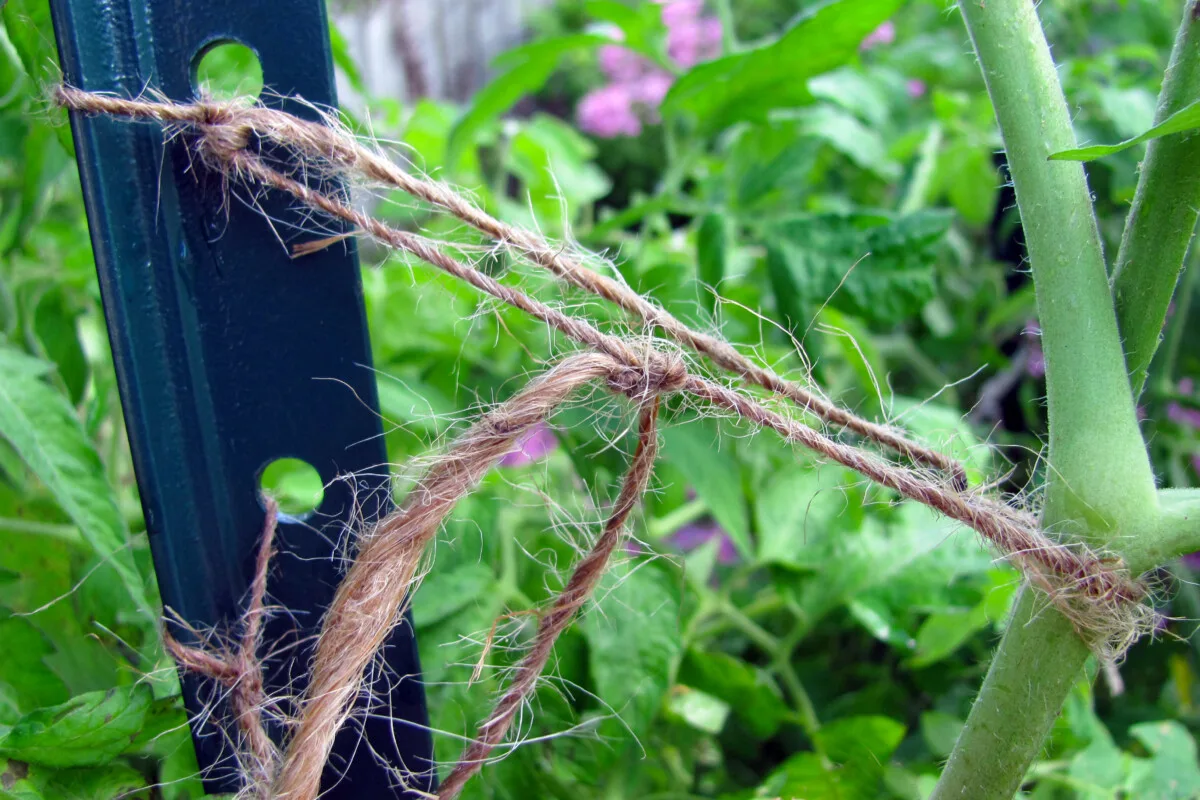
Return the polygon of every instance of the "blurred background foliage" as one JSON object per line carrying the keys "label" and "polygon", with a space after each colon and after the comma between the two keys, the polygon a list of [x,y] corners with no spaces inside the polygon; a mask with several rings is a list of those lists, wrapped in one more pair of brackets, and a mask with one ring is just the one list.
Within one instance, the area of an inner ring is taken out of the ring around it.
{"label": "blurred background foliage", "polygon": [[[558,0],[530,19],[530,42],[505,54],[468,104],[371,96],[345,39],[333,31],[334,63],[354,99],[348,122],[389,142],[417,168],[466,188],[492,213],[608,256],[595,261],[692,324],[722,333],[780,370],[811,374],[830,396],[868,416],[889,419],[966,460],[975,486],[1002,475],[1000,488],[1035,499],[1045,415],[1034,297],[990,105],[958,15],[939,0],[671,0]],[[631,547],[592,611],[559,642],[554,669],[520,730],[528,740],[467,789],[476,798],[923,798],[929,793],[974,697],[1017,582],[972,533],[775,441],[674,406],[655,483]],[[57,60],[43,0],[8,0],[0,36],[0,784],[0,798],[201,797],[176,679],[142,610],[158,601],[128,452],[67,126],[44,99]],[[514,452],[454,514],[414,607],[439,760],[450,762],[487,708],[515,646],[531,635],[529,610],[561,586],[585,529],[601,517],[630,450],[629,413],[617,402],[598,399],[566,410]],[[542,327],[409,260],[363,246],[364,282],[389,453],[400,474],[482,406],[506,397],[564,347]],[[1200,797],[1196,752],[1198,656],[1189,619],[1200,617],[1192,563],[1173,566],[1172,623],[1117,667],[1091,670],[1075,691],[1025,789],[1034,798]],[[1181,0],[1057,0],[1040,6],[1082,142],[1117,142],[1149,127]],[[1141,410],[1163,486],[1200,483],[1200,315],[1188,313],[1200,271],[1193,268],[1177,296]],[[478,239],[404,195],[361,196],[380,216],[452,241],[495,273],[624,329],[614,313],[480,248]],[[1087,166],[1108,253],[1115,253],[1142,150],[1138,147]],[[245,88],[255,65],[236,52],[205,67],[214,91]],[[284,502],[308,503],[320,487],[286,469],[269,480]],[[498,638],[478,679],[467,685],[494,621]]]}

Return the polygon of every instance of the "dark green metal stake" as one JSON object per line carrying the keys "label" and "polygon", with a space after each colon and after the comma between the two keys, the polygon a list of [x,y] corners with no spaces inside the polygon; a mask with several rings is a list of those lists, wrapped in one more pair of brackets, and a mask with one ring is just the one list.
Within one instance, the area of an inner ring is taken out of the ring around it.
{"label": "dark green metal stake", "polygon": [[[356,253],[351,240],[294,261],[277,237],[292,244],[314,238],[285,197],[257,194],[257,209],[223,192],[221,176],[208,173],[189,151],[184,136],[168,142],[157,125],[74,114],[72,124],[103,300],[149,536],[164,603],[198,629],[228,629],[240,616],[264,516],[257,485],[263,468],[278,457],[299,458],[314,466],[328,484],[321,507],[307,520],[283,519],[269,586],[270,601],[289,610],[269,623],[265,640],[275,648],[298,644],[267,661],[267,692],[292,696],[302,689],[313,637],[341,575],[335,557],[350,525],[388,511],[388,478]],[[324,4],[318,0],[51,0],[64,79],[76,87],[134,97],[150,87],[177,101],[193,101],[197,60],[214,44],[235,40],[251,48],[262,62],[267,104],[306,117],[314,112],[289,96],[332,106],[336,101]],[[391,689],[341,735],[325,779],[326,798],[373,798],[399,795],[395,767],[419,775],[412,788],[432,788],[432,749],[412,627],[402,624],[385,650]],[[224,735],[198,724],[192,730],[202,768],[214,768],[205,787],[212,792],[236,789]],[[199,719],[207,693],[190,678],[184,692],[189,711]]]}

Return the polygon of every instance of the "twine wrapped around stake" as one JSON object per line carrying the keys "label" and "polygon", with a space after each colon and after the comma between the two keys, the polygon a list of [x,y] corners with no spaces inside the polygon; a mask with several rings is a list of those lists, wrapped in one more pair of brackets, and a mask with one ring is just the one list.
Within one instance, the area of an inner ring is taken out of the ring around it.
{"label": "twine wrapped around stake", "polygon": [[[257,106],[206,102],[191,104],[120,99],[59,86],[56,100],[74,110],[152,120],[194,135],[194,149],[210,168],[239,184],[268,187],[290,194],[303,206],[341,220],[388,247],[404,251],[547,324],[593,352],[572,355],[484,417],[433,464],[399,509],[362,536],[359,551],[324,621],[310,686],[278,773],[272,778],[271,796],[308,800],[315,797],[332,742],[363,686],[364,673],[399,616],[406,596],[414,587],[423,551],[456,501],[469,492],[513,442],[585,384],[602,381],[609,390],[630,397],[641,409],[638,450],[608,526],[539,624],[533,645],[519,664],[516,677],[443,787],[441,797],[453,797],[504,735],[513,714],[535,684],[555,639],[590,595],[649,476],[654,456],[654,421],[660,395],[678,393],[731,413],[756,427],[768,427],[787,439],[973,528],[1001,550],[1070,622],[1101,658],[1117,658],[1156,622],[1145,583],[1130,576],[1119,558],[1094,554],[1085,545],[1059,543],[1041,531],[1034,516],[966,490],[963,470],[953,459],[907,440],[897,431],[866,421],[749,361],[725,341],[694,331],[625,286],[586,269],[533,234],[496,221],[445,186],[413,178],[345,132]],[[254,152],[255,136],[284,146],[299,158],[305,172],[352,174],[400,188],[447,211],[569,284],[609,300],[724,369],[791,401],[798,407],[913,460],[950,473],[948,481],[834,439],[765,404],[761,399],[689,371],[680,355],[659,347],[637,346],[549,306],[456,259],[430,239],[392,227],[284,173]]]}

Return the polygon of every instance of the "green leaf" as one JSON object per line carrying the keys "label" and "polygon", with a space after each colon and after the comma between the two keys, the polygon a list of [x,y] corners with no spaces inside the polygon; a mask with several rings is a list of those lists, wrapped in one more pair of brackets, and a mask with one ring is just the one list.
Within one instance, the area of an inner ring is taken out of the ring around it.
{"label": "green leaf", "polygon": [[794,306],[792,323],[827,303],[829,307],[879,325],[894,324],[914,316],[935,293],[934,268],[937,258],[937,246],[949,229],[952,217],[946,212],[922,211],[903,216],[859,213],[807,215],[774,225],[764,231],[769,249],[768,268],[782,303]]}
{"label": "green leaf", "polygon": [[622,34],[621,45],[627,48],[643,54],[665,67],[670,68],[672,64],[664,58],[662,51],[662,43],[667,31],[662,21],[662,8],[655,3],[642,3],[632,7],[616,0],[587,0],[585,10],[588,15],[597,20],[608,22],[618,27]]}
{"label": "green leaf", "polygon": [[422,582],[412,602],[413,623],[418,629],[436,624],[459,611],[491,588],[495,582],[493,570],[485,564],[472,562],[449,571],[433,570]]}
{"label": "green leaf", "polygon": [[728,453],[722,453],[719,443],[720,433],[715,424],[705,419],[684,425],[673,426],[662,431],[663,453],[666,459],[682,473],[720,525],[724,528],[742,557],[749,558],[753,552],[739,467],[736,460]]}
{"label": "green leaf", "polygon": [[836,104],[877,128],[884,126],[890,114],[888,97],[883,84],[853,67],[846,67],[815,77],[809,81],[808,87],[813,96]]}
{"label": "green leaf", "polygon": [[849,717],[826,725],[817,733],[817,745],[832,763],[828,768],[816,753],[801,753],[789,759],[771,775],[759,790],[758,797],[803,798],[807,800],[873,800],[880,796],[880,786],[885,766],[904,735],[905,727],[900,723],[885,717]]}
{"label": "green leaf", "polygon": [[1136,762],[1130,774],[1128,791],[1130,797],[1160,798],[1164,800],[1183,800],[1200,796],[1200,768],[1197,764],[1197,746],[1189,731],[1176,720],[1140,723],[1130,727],[1130,732],[1153,756],[1149,759]]}
{"label": "green leaf", "polygon": [[22,717],[0,741],[0,753],[29,763],[60,767],[89,766],[104,764],[129,748],[132,740],[141,729],[152,702],[152,692],[148,686],[141,684],[78,695],[62,705],[37,710]]}
{"label": "green leaf", "polygon": [[823,3],[799,16],[787,31],[776,41],[696,66],[676,81],[662,104],[663,114],[670,116],[685,114],[692,117],[704,133],[713,133],[740,121],[764,119],[771,109],[803,106],[813,99],[807,80],[850,61],[857,55],[861,41],[900,7],[904,0],[836,0]]}
{"label": "green leaf", "polygon": [[919,629],[916,635],[916,652],[908,665],[914,668],[923,668],[939,661],[951,655],[975,633],[986,628],[989,622],[985,603],[982,602],[973,608],[939,611],[928,616]]}
{"label": "green leaf", "polygon": [[531,208],[534,216],[530,223],[555,235],[575,222],[584,207],[607,195],[612,183],[601,169],[591,162],[596,153],[595,145],[564,122],[548,115],[540,114],[522,125],[508,145],[506,165],[513,175],[520,179],[527,195],[505,213],[508,219],[527,217]]}
{"label": "green leaf", "polygon": [[1154,139],[1195,129],[1200,126],[1200,99],[1177,111],[1162,122],[1139,135],[1113,145],[1098,145],[1061,151],[1049,155],[1049,160],[1079,161],[1083,162],[1090,161],[1125,150],[1138,144]]}
{"label": "green leaf", "polygon": [[905,735],[906,729],[902,723],[884,716],[861,716],[837,720],[823,726],[816,734],[816,746],[835,764],[853,766],[859,771],[875,772],[878,776],[882,774],[883,768]]}
{"label": "green leaf", "polygon": [[847,158],[858,167],[872,172],[884,180],[893,181],[899,178],[901,170],[899,165],[888,156],[886,144],[880,135],[860,122],[854,115],[830,105],[820,104],[788,115],[799,122],[798,130],[803,135],[819,139]]}
{"label": "green leaf", "polygon": [[679,685],[673,688],[668,704],[668,710],[690,726],[700,731],[714,735],[720,733],[731,711],[729,704],[711,695],[684,685]]}
{"label": "green leaf", "polygon": [[0,621],[0,676],[0,685],[9,687],[9,700],[16,703],[21,710],[59,703],[68,697],[69,693],[62,679],[52,671],[45,662],[45,658],[54,652],[44,635],[25,617],[9,617]]}
{"label": "green leaf", "polygon": [[367,97],[368,91],[363,76],[346,40],[338,28],[331,20],[329,27],[331,49],[334,63],[346,78],[350,86],[359,96]]}
{"label": "green leaf", "polygon": [[681,664],[679,678],[680,682],[697,688],[728,703],[737,717],[760,739],[767,739],[774,735],[788,716],[788,710],[778,690],[763,671],[727,654],[717,651],[707,652],[691,648]]}
{"label": "green leaf", "polygon": [[827,563],[824,550],[817,543],[829,536],[836,536],[845,526],[838,521],[848,503],[844,488],[855,480],[846,470],[803,464],[775,474],[758,495],[755,509],[758,523],[758,561],[779,564],[796,569],[821,569]]}
{"label": "green leaf", "polygon": [[729,224],[724,214],[714,213],[705,216],[698,229],[696,242],[698,278],[702,282],[701,299],[705,307],[711,312],[716,308],[720,285],[725,276],[730,236]]}
{"label": "green leaf", "polygon": [[507,52],[496,61],[495,66],[505,71],[476,93],[471,106],[455,125],[447,147],[446,164],[457,164],[461,152],[473,144],[477,134],[507,111],[520,99],[540,89],[557,68],[562,58],[572,51],[596,47],[611,42],[607,37],[590,34],[574,34],[541,40]]}
{"label": "green leaf", "polygon": [[588,661],[597,696],[620,720],[605,720],[599,730],[617,740],[627,740],[626,728],[636,736],[643,736],[658,713],[668,689],[681,651],[679,620],[680,603],[677,581],[647,562],[630,571],[615,569],[607,573],[595,595],[601,598],[596,608],[585,617],[582,628],[588,644]]}
{"label": "green leaf", "polygon": [[948,757],[964,725],[964,721],[959,718],[941,711],[931,711],[922,714],[919,723],[922,736],[930,750],[934,755],[940,758]]}
{"label": "green leaf", "polygon": [[66,399],[37,376],[46,369],[42,363],[12,348],[0,345],[0,374],[7,376],[0,384],[0,435],[12,445],[76,524],[96,553],[117,571],[133,604],[147,621],[155,618],[129,548],[129,536],[98,454],[87,439],[80,421]]}

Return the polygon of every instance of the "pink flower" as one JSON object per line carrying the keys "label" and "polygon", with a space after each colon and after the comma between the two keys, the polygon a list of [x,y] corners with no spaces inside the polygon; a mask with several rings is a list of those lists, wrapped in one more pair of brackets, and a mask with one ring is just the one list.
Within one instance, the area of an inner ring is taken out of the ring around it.
{"label": "pink flower", "polygon": [[718,555],[718,561],[722,564],[732,564],[740,561],[736,548],[727,532],[715,521],[710,520],[702,522],[691,523],[680,528],[668,538],[670,542],[684,552],[695,550],[715,538],[719,538]]}
{"label": "pink flower", "polygon": [[588,93],[580,101],[576,111],[579,124],[583,130],[601,138],[615,138],[619,136],[636,136],[641,133],[642,124],[634,109],[635,98],[631,86],[627,84],[610,84]]}
{"label": "pink flower", "polygon": [[633,86],[634,95],[637,102],[646,106],[651,109],[657,109],[660,105],[673,84],[674,79],[672,75],[663,71],[654,71],[644,76],[641,81]]}
{"label": "pink flower", "polygon": [[895,41],[896,35],[895,26],[891,19],[880,24],[876,29],[866,36],[860,44],[860,50],[866,51],[878,46],[891,44]]}
{"label": "pink flower", "polygon": [[[1169,420],[1186,428],[1200,429],[1200,410],[1184,407],[1180,403],[1173,401],[1167,406],[1167,416]],[[1177,388],[1180,393],[1186,395],[1192,395],[1194,388],[1194,382],[1190,377],[1180,380]]]}
{"label": "pink flower", "polygon": [[549,428],[545,423],[541,423],[519,438],[514,449],[499,460],[500,467],[515,467],[527,465],[543,458],[558,448],[558,441]]}
{"label": "pink flower", "polygon": [[703,11],[704,0],[658,0],[662,6],[662,20],[665,26],[671,28],[698,19]]}
{"label": "pink flower", "polygon": [[618,83],[633,81],[642,76],[651,65],[644,57],[625,47],[618,45],[605,45],[600,48],[599,59],[601,70],[611,81]]}
{"label": "pink flower", "polygon": [[682,21],[668,28],[667,45],[668,55],[680,67],[687,68],[719,56],[722,49],[722,26],[720,20],[714,17],[702,17]]}
{"label": "pink flower", "polygon": [[907,93],[910,98],[915,99],[922,97],[926,94],[927,87],[924,81],[917,79],[911,79],[906,82],[906,87]]}

